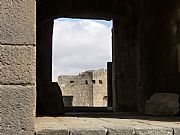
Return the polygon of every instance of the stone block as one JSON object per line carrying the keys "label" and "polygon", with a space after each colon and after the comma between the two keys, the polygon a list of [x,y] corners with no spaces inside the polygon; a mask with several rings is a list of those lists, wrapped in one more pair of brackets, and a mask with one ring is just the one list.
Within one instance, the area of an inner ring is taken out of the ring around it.
{"label": "stone block", "polygon": [[0,10],[1,8],[0,15],[1,20],[0,23],[0,43],[3,44],[35,44],[35,0],[3,0],[1,1],[0,2]]}
{"label": "stone block", "polygon": [[155,115],[173,115],[178,114],[179,110],[179,96],[178,94],[168,93],[156,93],[150,98],[151,99],[147,101],[145,105],[145,112],[146,114]]}
{"label": "stone block", "polygon": [[56,129],[58,130],[52,129],[53,130],[49,129],[46,129],[48,130],[43,130],[36,133],[36,135],[69,135],[69,131],[67,130],[60,130]]}
{"label": "stone block", "polygon": [[74,129],[70,130],[70,135],[106,135],[106,130],[104,129],[87,129],[84,128],[80,129]]}
{"label": "stone block", "polygon": [[173,135],[173,129],[161,128],[154,128],[150,129],[152,128],[146,129],[147,128],[143,128],[141,129],[135,129],[135,135]]}
{"label": "stone block", "polygon": [[0,84],[35,84],[35,75],[36,77],[35,70],[36,66],[35,65],[35,47],[31,46],[16,46],[4,45],[0,45]]}
{"label": "stone block", "polygon": [[121,127],[123,128],[119,127],[117,128],[107,128],[108,132],[108,134],[106,135],[134,135],[135,133],[134,129],[129,127]]}
{"label": "stone block", "polygon": [[4,85],[0,85],[0,93],[1,99],[0,104],[1,124],[1,131],[2,135],[30,135],[34,134],[34,128],[35,108],[35,87],[33,86],[26,86],[10,85],[12,86]]}
{"label": "stone block", "polygon": [[174,132],[174,135],[180,135],[180,128],[173,128]]}

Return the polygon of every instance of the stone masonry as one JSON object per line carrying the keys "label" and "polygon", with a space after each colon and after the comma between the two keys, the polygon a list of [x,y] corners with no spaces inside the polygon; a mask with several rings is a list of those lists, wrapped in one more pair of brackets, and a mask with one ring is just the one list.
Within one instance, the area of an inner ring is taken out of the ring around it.
{"label": "stone masonry", "polygon": [[[113,103],[112,107],[114,112],[135,112],[144,113],[146,103],[154,93],[171,93],[180,95],[180,0],[85,0],[0,0],[0,115],[0,134],[5,135],[33,135],[35,131],[34,126],[36,108],[40,108],[36,104],[36,99],[45,98],[47,103],[52,95],[47,96],[42,94],[40,90],[44,90],[46,94],[51,89],[41,89],[46,86],[44,84],[41,88],[41,84],[52,83],[52,46],[53,20],[60,17],[113,20],[112,39],[112,95]],[[94,84],[93,92],[89,99],[96,96],[94,95],[99,95],[98,91],[94,92],[100,88]],[[174,128],[174,131],[171,131],[170,135],[179,135],[179,128]],[[158,135],[161,133],[143,133],[142,130],[136,135],[145,135],[154,134]],[[97,105],[94,98],[90,105]],[[86,81],[89,84],[94,77]],[[99,78],[96,76],[98,80],[94,82],[99,83]],[[36,91],[40,95],[36,97]],[[103,78],[101,83],[104,83]],[[59,123],[64,123],[59,120]],[[68,120],[67,125],[70,125]],[[87,135],[85,131],[83,134]]]}
{"label": "stone masonry", "polygon": [[35,105],[36,89],[35,85],[36,75],[35,70],[36,72],[36,60],[35,49],[36,51],[35,42],[35,5],[36,7],[35,0],[0,0],[0,19],[1,17],[0,26],[0,112],[1,116],[0,121],[0,134],[5,135],[30,135],[34,134]]}
{"label": "stone masonry", "polygon": [[59,76],[58,81],[60,87],[62,91],[63,96],[69,96],[73,97],[73,106],[94,106],[98,107],[107,106],[107,70],[105,69],[101,69],[97,70],[91,70],[83,72],[78,75],[65,75]]}

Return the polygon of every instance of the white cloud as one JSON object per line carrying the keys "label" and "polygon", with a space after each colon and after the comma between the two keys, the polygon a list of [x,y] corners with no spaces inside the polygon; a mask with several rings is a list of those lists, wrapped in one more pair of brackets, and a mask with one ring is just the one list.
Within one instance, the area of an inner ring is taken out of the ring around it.
{"label": "white cloud", "polygon": [[106,68],[106,65],[107,61],[111,61],[112,54],[111,31],[111,27],[101,21],[89,20],[83,20],[59,19],[54,21],[53,43],[53,81],[57,81],[58,76],[64,74],[77,74],[81,72],[86,70],[93,69]]}

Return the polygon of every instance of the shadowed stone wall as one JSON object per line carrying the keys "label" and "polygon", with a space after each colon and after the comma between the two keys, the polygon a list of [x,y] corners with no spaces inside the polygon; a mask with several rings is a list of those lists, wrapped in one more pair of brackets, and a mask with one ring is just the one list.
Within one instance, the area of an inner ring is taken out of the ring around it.
{"label": "shadowed stone wall", "polygon": [[[163,14],[159,13],[162,17],[158,19],[154,18],[153,17],[143,21],[143,25],[141,25],[141,32],[140,36],[142,40],[141,40],[140,44],[139,67],[141,71],[138,82],[139,84],[138,90],[139,108],[142,111],[144,111],[144,103],[155,93],[175,93],[180,95],[180,79],[179,64],[180,58],[179,56],[180,52],[179,47],[180,49],[180,34],[179,9],[178,11],[175,5],[173,7],[174,10],[168,11],[170,10],[166,9]],[[171,8],[172,4],[168,7]],[[165,17],[164,13],[167,13]]]}
{"label": "shadowed stone wall", "polygon": [[120,20],[114,18],[113,25],[113,76],[113,104],[115,111],[133,111],[144,112],[144,105],[147,100],[155,93],[175,93],[180,94],[179,54],[179,38],[180,40],[179,33],[180,30],[179,25],[179,2],[175,0],[171,1],[164,1],[163,7],[160,1],[145,1],[140,4],[136,5],[138,7],[131,15],[130,22],[124,22],[124,23]]}
{"label": "shadowed stone wall", "polygon": [[59,17],[85,18],[92,19],[113,19],[113,28],[112,32],[113,44],[112,77],[112,82],[113,108],[115,111],[142,112],[144,111],[144,104],[154,92],[166,92],[179,93],[179,43],[177,42],[179,30],[179,19],[175,19],[180,15],[176,12],[179,7],[179,0],[146,0],[148,1],[134,0],[130,1],[124,0],[109,0],[105,1],[101,0],[98,1],[94,0],[90,0],[86,2],[82,0],[69,1],[69,3],[64,0],[52,2],[48,0],[44,0],[47,2],[40,1],[41,10],[40,11],[40,20],[42,21],[50,20]]}
{"label": "shadowed stone wall", "polygon": [[113,97],[113,106],[116,111],[137,111],[137,94],[136,96],[137,90],[137,35],[137,31],[136,24],[131,23],[129,24],[125,24],[120,20],[114,19],[113,22],[113,51],[112,72],[112,77]]}
{"label": "shadowed stone wall", "polygon": [[0,130],[1,134],[6,135],[30,135],[34,134],[34,128],[35,106],[36,89],[35,86],[35,51],[35,0],[4,0],[0,2],[0,19],[1,17],[0,26],[0,104],[1,122],[0,126]]}

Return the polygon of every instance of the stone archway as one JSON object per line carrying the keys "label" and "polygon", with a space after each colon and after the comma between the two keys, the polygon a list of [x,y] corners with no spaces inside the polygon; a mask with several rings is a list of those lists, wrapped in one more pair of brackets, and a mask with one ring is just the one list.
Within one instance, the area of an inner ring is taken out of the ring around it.
{"label": "stone archway", "polygon": [[[51,65],[51,42],[52,28],[53,24],[52,19],[59,17],[91,18],[106,19],[113,19],[113,51],[112,74],[113,102],[113,107],[115,111],[140,112],[144,112],[144,107],[146,100],[148,100],[153,93],[158,92],[170,92],[179,93],[180,91],[178,87],[169,85],[167,90],[165,86],[166,83],[162,84],[161,82],[166,80],[173,81],[174,77],[179,79],[177,56],[174,52],[179,47],[178,42],[174,42],[177,38],[179,29],[178,27],[174,28],[178,31],[173,35],[172,22],[178,17],[175,15],[177,12],[176,1],[169,3],[167,0],[162,7],[160,6],[161,2],[151,2],[149,1],[141,3],[139,1],[129,2],[123,0],[121,1],[113,0],[115,1],[93,1],[88,1],[84,2],[80,0],[72,1],[49,1],[38,2],[39,9],[37,13],[39,17],[37,20],[38,24],[38,28],[42,26],[45,31],[39,29],[37,36],[41,33],[45,34],[44,37],[48,37],[48,42],[39,42],[38,48],[40,49],[42,45],[47,47],[42,51],[46,54],[44,58],[39,59],[41,62],[44,61],[44,65],[39,64],[37,68],[37,75],[40,75],[38,79],[45,81],[51,81],[51,70],[49,65]],[[161,63],[166,59],[174,59],[165,63]],[[166,68],[159,68],[161,64],[166,64]],[[175,46],[170,49],[166,49],[172,45],[172,43]],[[178,80],[176,80],[174,84],[178,84]],[[159,34],[163,31],[164,34]],[[44,29],[46,26],[47,30]],[[174,90],[170,89],[173,87]],[[169,71],[165,69],[170,69]]]}

